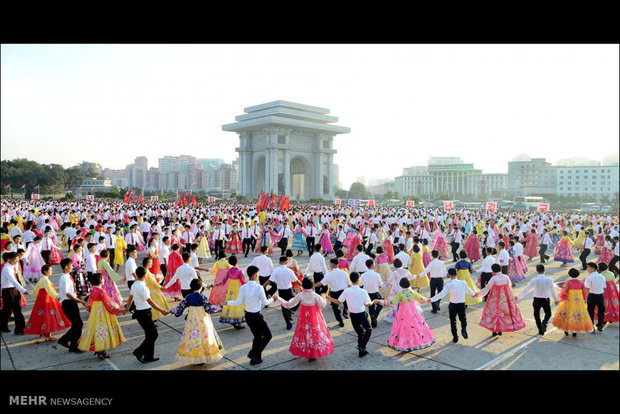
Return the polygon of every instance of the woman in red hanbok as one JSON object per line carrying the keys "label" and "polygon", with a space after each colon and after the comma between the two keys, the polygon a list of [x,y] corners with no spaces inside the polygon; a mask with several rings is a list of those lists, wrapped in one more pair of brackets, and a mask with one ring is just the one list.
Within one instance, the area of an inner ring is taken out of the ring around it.
{"label": "woman in red hanbok", "polygon": [[227,254],[234,255],[243,254],[242,242],[240,238],[239,233],[237,226],[234,226],[229,236],[229,240],[226,244],[225,250]]}
{"label": "woman in red hanbok", "polygon": [[[179,245],[177,244],[172,245],[172,250],[169,256],[167,266],[167,273],[164,281],[163,286],[166,286],[173,277],[178,267],[180,267],[183,263],[182,257],[179,252]],[[181,287],[178,279],[174,284],[167,289],[161,290],[167,298],[173,298],[176,300],[180,300],[181,296]]]}
{"label": "woman in red hanbok", "polygon": [[52,333],[60,331],[70,327],[71,323],[63,313],[61,304],[57,299],[59,295],[49,279],[52,274],[52,270],[51,266],[45,265],[42,270],[42,276],[37,283],[32,294],[36,299],[27,324],[24,331],[25,334],[33,335],[40,334],[40,342],[47,341],[53,341]]}
{"label": "woman in red hanbok", "polygon": [[[511,288],[511,281],[509,276],[499,273],[501,269],[494,268],[492,272],[496,273],[485,287],[475,295],[476,298],[485,296],[488,292],[489,295],[485,304],[479,324],[492,332],[493,336],[499,335],[503,332],[508,332],[519,331],[525,327],[525,323]],[[494,263],[493,267],[501,267]]]}
{"label": "woman in red hanbok", "polygon": [[474,231],[468,237],[464,245],[464,249],[467,253],[467,256],[473,264],[476,261],[481,259],[481,253],[480,242],[477,235],[476,230],[472,230]]}
{"label": "woman in red hanbok", "polygon": [[278,297],[280,303],[285,309],[293,308],[299,304],[298,317],[295,330],[289,350],[292,355],[307,358],[311,362],[319,358],[327,356],[333,352],[334,348],[334,344],[329,331],[321,311],[326,307],[326,300],[316,293],[312,291],[313,281],[305,277],[302,282],[303,291],[288,301]]}
{"label": "woman in red hanbok", "polygon": [[538,237],[535,229],[532,229],[525,239],[523,241],[526,243],[524,251],[524,256],[528,256],[529,260],[533,258],[538,257]]}

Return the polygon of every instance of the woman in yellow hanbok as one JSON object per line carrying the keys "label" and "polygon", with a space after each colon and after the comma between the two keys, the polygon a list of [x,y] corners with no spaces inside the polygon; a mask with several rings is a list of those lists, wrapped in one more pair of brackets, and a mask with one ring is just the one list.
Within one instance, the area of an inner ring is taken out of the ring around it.
{"label": "woman in yellow hanbok", "polygon": [[[424,271],[425,267],[423,264],[423,255],[418,245],[415,244],[410,255],[410,262],[408,270],[413,275],[418,275]],[[415,278],[410,281],[411,288],[415,289],[419,289],[424,287],[428,287],[430,283],[428,276],[425,274],[424,276]]]}
{"label": "woman in yellow hanbok", "polygon": [[240,287],[246,282],[242,271],[236,267],[237,263],[237,259],[236,256],[229,256],[229,263],[232,267],[228,270],[224,279],[219,285],[226,285],[227,287],[226,298],[219,321],[221,323],[228,323],[237,329],[241,329],[244,328],[243,322],[245,322],[245,305],[231,306],[227,305],[227,302],[236,300],[239,294]]}
{"label": "woman in yellow hanbok", "polygon": [[116,228],[116,245],[114,261],[116,270],[120,269],[120,266],[124,264],[125,250],[127,249],[127,245],[123,236],[122,237],[122,232],[120,228]]}
{"label": "woman in yellow hanbok", "polygon": [[206,226],[202,228],[201,229],[202,235],[198,244],[198,246],[197,257],[201,259],[207,259],[211,257],[211,253],[209,248],[207,232]]}
{"label": "woman in yellow hanbok", "polygon": [[223,356],[223,345],[214,327],[211,319],[208,313],[213,313],[218,311],[217,307],[213,307],[205,296],[197,292],[201,287],[200,281],[194,278],[191,282],[190,288],[194,291],[186,296],[172,312],[176,317],[180,317],[187,307],[189,310],[181,341],[177,350],[176,361],[180,363],[199,365],[206,363],[211,363],[219,361]]}
{"label": "woman in yellow hanbok", "polygon": [[572,268],[567,272],[571,279],[564,283],[563,290],[557,299],[561,301],[556,310],[552,324],[559,329],[563,330],[567,337],[571,331],[573,337],[577,337],[577,332],[591,332],[594,328],[593,323],[588,313],[585,300],[586,296],[586,289],[583,283],[576,278],[579,276],[579,270]]}
{"label": "woman in yellow hanbok", "polygon": [[214,283],[214,287],[211,292],[209,298],[210,303],[215,306],[219,305],[223,305],[226,299],[226,285],[219,285],[225,279],[227,271],[231,266],[226,258],[225,252],[223,250],[219,252],[219,260],[215,262],[214,266],[212,267],[211,272],[215,277]]}
{"label": "woman in yellow hanbok", "polygon": [[18,215],[16,219],[18,228],[22,231],[22,234],[24,231],[24,218],[20,215]]}
{"label": "woman in yellow hanbok", "polygon": [[116,315],[120,313],[125,314],[125,309],[114,303],[102,287],[103,279],[101,273],[96,273],[91,276],[90,280],[93,287],[89,296],[89,317],[86,323],[86,328],[79,341],[78,349],[82,351],[94,351],[99,359],[110,358],[106,351],[117,347],[126,341],[119,324]]}
{"label": "woman in yellow hanbok", "polygon": [[[159,307],[167,311],[171,311],[169,305],[165,296],[161,291],[162,287],[157,281],[154,275],[148,270],[153,264],[153,260],[149,257],[145,257],[143,260],[143,266],[146,270],[145,283],[150,292],[151,298]],[[164,315],[154,308],[152,308],[152,320],[155,321],[162,317]]]}
{"label": "woman in yellow hanbok", "polygon": [[576,249],[581,249],[586,237],[585,231],[583,230],[584,229],[580,230],[577,237],[572,241],[573,247],[578,248]]}

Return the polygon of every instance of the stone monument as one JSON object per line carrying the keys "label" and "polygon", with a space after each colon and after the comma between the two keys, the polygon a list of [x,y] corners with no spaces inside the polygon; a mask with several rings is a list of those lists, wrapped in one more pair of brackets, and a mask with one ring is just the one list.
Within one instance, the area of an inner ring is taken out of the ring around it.
{"label": "stone monument", "polygon": [[234,117],[237,122],[221,126],[223,130],[239,133],[240,145],[236,150],[239,154],[239,170],[238,193],[249,198],[255,198],[262,191],[279,194],[283,192],[293,200],[307,200],[313,198],[320,198],[331,201],[334,197],[333,156],[336,152],[333,148],[333,137],[338,134],[349,133],[351,128],[331,124],[338,121],[337,117],[328,115],[329,109],[311,106],[287,101],[280,100],[244,108],[245,114]]}

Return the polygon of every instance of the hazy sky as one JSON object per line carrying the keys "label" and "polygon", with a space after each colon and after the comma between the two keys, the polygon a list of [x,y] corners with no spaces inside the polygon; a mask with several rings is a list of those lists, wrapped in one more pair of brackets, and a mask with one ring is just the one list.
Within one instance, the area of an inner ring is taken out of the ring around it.
{"label": "hazy sky", "polygon": [[520,152],[554,161],[571,157],[603,158],[618,151],[619,129],[619,45],[1,45],[1,159],[28,158],[41,163],[57,163],[69,167],[84,160],[100,163],[103,167],[123,168],[141,154],[149,157],[149,166],[157,166],[157,159],[165,155],[190,154],[200,158],[224,158],[228,163],[237,157],[238,135],[220,130],[246,107],[279,99],[328,108],[341,125],[350,127],[352,133],[336,136],[334,162],[340,165],[340,179],[347,188],[358,176],[381,178],[400,175],[404,166],[425,165],[431,156],[459,156],[486,172],[507,172],[507,162]]}

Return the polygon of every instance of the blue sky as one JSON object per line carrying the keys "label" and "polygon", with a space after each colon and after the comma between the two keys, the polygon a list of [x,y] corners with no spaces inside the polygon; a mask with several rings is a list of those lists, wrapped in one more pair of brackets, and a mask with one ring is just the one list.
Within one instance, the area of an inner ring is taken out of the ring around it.
{"label": "blue sky", "polygon": [[1,145],[2,159],[24,157],[43,163],[58,163],[68,167],[87,159],[111,168],[122,168],[139,155],[147,155],[150,166],[157,166],[157,159],[165,155],[191,154],[201,158],[223,158],[229,162],[236,157],[237,135],[221,131],[221,125],[233,122],[245,107],[280,99],[329,108],[341,125],[351,127],[351,133],[335,137],[336,162],[340,167],[340,179],[346,187],[361,174],[368,178],[400,175],[405,167],[424,164],[431,156],[459,156],[486,172],[507,172],[507,162],[520,152],[554,161],[572,156],[599,159],[618,152],[619,96],[618,45],[1,45]]}

